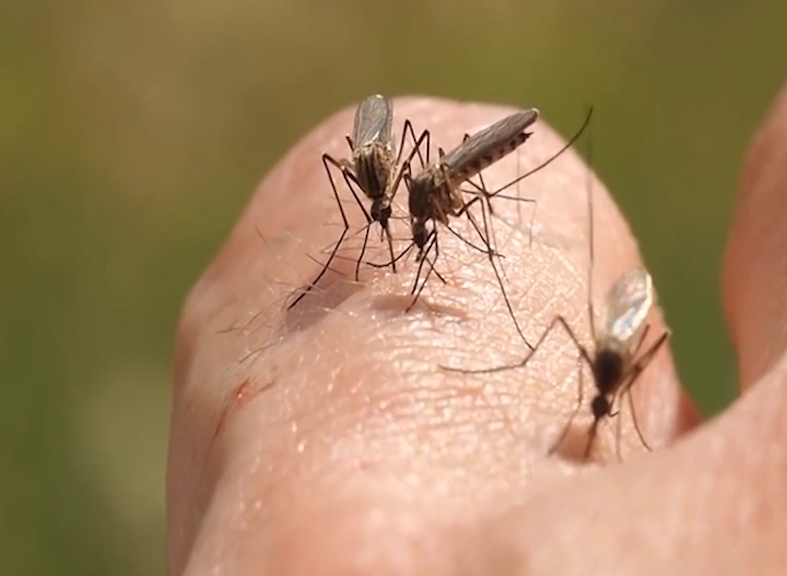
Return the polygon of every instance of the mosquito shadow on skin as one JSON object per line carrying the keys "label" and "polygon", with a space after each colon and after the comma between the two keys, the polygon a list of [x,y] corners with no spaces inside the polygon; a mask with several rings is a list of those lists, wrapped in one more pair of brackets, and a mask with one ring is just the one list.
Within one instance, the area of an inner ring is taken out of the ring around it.
{"label": "mosquito shadow on skin", "polygon": [[[595,460],[593,449],[587,457],[585,455],[587,448],[589,429],[587,424],[577,423],[572,423],[559,445],[555,447],[554,452],[551,456],[561,458],[565,460],[579,464],[589,464]],[[594,442],[594,448],[598,438]]]}
{"label": "mosquito shadow on skin", "polygon": [[[413,294],[384,294],[374,296],[371,300],[371,307],[376,310],[387,313],[389,312],[400,314],[422,312],[426,312],[431,315],[454,317],[462,320],[466,320],[470,317],[465,310],[458,306],[430,303],[423,297],[419,297],[416,303],[413,305]],[[409,311],[407,309],[412,306]]]}
{"label": "mosquito shadow on skin", "polygon": [[349,277],[341,276],[337,273],[329,272],[332,278],[323,278],[318,289],[311,289],[294,307],[289,308],[291,302],[301,294],[300,289],[288,298],[283,311],[283,322],[287,332],[296,332],[304,330],[320,322],[325,316],[338,307],[346,300],[366,287],[363,282],[356,282]]}

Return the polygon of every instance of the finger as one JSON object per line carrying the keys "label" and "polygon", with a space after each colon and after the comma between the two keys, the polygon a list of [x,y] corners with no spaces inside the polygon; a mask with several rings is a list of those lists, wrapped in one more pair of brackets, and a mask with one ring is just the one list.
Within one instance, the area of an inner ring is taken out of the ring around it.
{"label": "finger", "polygon": [[[404,262],[398,274],[365,271],[359,285],[333,274],[293,311],[281,312],[288,293],[314,279],[321,267],[307,257],[336,239],[339,216],[318,157],[325,150],[338,157],[345,155],[341,136],[350,128],[351,110],[329,120],[295,147],[264,181],[213,265],[188,297],[179,331],[168,484],[170,571],[179,574],[189,558],[194,572],[221,561],[236,575],[251,566],[290,566],[315,560],[355,566],[364,558],[398,560],[393,550],[406,550],[413,565],[425,561],[417,544],[421,538],[449,539],[457,521],[486,513],[489,507],[524,498],[534,481],[565,473],[566,468],[543,456],[576,403],[576,351],[565,337],[552,337],[529,369],[478,377],[442,371],[439,365],[479,368],[522,358],[524,346],[513,326],[488,259],[452,235],[441,231],[439,269],[449,283],[430,282],[419,305],[406,314],[415,264]],[[514,202],[496,202],[495,232],[510,287],[508,295],[526,336],[533,342],[555,314],[564,314],[587,343],[587,169],[571,152],[520,185],[518,194],[538,201],[531,248],[528,211]],[[638,384],[638,418],[649,440],[659,446],[683,425],[677,384],[668,352],[660,353]],[[602,294],[622,272],[641,263],[629,229],[601,185],[595,181],[595,285]],[[433,130],[433,140],[447,148],[506,113],[506,109],[429,100],[397,101],[397,116]],[[563,142],[540,121],[531,140],[515,155],[484,172],[490,190],[549,157]],[[358,242],[337,265],[341,273],[351,271]],[[600,444],[605,450],[614,445],[614,428],[603,430]],[[456,231],[477,243],[469,224],[460,220]],[[369,259],[383,260],[387,250],[373,242]],[[350,205],[346,212],[356,226],[365,219]],[[290,553],[299,548],[323,551],[328,557]],[[395,221],[394,236],[407,237],[408,229]],[[664,328],[658,314],[653,314],[653,334]],[[624,429],[624,441],[633,439],[630,423]],[[379,523],[379,534],[368,526],[371,521]],[[273,344],[256,356],[248,353]]]}
{"label": "finger", "polygon": [[784,298],[787,281],[787,173],[787,86],[785,86],[773,105],[763,126],[752,145],[744,168],[735,216],[724,261],[723,282],[724,303],[729,326],[738,354],[741,385],[746,389],[771,369],[784,350],[787,343],[787,303]]}
{"label": "finger", "polygon": [[521,507],[511,509],[481,525],[476,535],[484,534],[484,541],[470,537],[464,542],[464,556],[458,561],[471,573],[518,574],[655,574],[780,574],[787,560],[783,539],[787,524],[787,464],[782,447],[787,428],[784,412],[787,407],[787,356],[783,356],[750,393],[741,398],[733,407],[669,451],[661,451],[637,466],[609,467],[601,474],[550,487]]}
{"label": "finger", "polygon": [[608,468],[603,475],[583,478],[547,492],[522,507],[505,512],[480,529],[488,538],[479,546],[468,540],[464,562],[469,571],[481,566],[490,574],[594,573],[601,574],[697,574],[780,573],[787,560],[782,538],[787,528],[787,465],[783,447],[787,431],[787,356],[783,344],[783,290],[781,281],[784,229],[780,221],[784,203],[781,176],[786,157],[787,89],[779,96],[749,154],[741,189],[739,204],[728,247],[724,274],[726,311],[740,356],[743,386],[753,388],[725,412],[669,451],[664,451],[634,467]]}

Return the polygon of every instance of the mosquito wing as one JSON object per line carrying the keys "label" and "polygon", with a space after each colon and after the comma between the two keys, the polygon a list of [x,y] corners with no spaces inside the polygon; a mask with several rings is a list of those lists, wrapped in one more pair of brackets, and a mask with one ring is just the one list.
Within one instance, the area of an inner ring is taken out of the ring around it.
{"label": "mosquito wing", "polygon": [[637,268],[625,274],[615,282],[607,296],[606,309],[606,314],[603,325],[607,335],[622,343],[629,343],[643,327],[653,301],[653,289],[651,277],[645,270]]}
{"label": "mosquito wing", "polygon": [[462,182],[475,176],[489,166],[515,150],[519,146],[525,142],[529,136],[524,130],[535,122],[539,115],[539,111],[534,108],[512,114],[476,133],[445,155],[442,160],[449,174],[449,178],[454,182]]}
{"label": "mosquito wing", "polygon": [[357,150],[361,147],[374,142],[380,142],[391,148],[394,148],[392,131],[393,115],[393,105],[390,99],[378,94],[366,98],[358,107],[356,111],[352,136],[353,147]]}

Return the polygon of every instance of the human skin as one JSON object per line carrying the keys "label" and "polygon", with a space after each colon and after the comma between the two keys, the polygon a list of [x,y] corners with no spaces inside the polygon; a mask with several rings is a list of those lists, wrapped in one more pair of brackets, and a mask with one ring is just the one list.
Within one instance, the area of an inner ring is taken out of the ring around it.
{"label": "human skin", "polygon": [[[583,407],[555,455],[546,455],[577,403],[577,351],[565,334],[554,332],[526,368],[481,375],[447,371],[440,367],[481,368],[515,362],[525,355],[487,259],[443,231],[438,269],[449,283],[432,278],[419,304],[407,313],[414,258],[401,261],[398,273],[364,267],[359,284],[351,281],[357,238],[332,266],[349,278],[333,273],[289,313],[285,299],[316,276],[324,249],[338,238],[340,219],[319,159],[323,150],[344,157],[353,111],[347,109],[326,121],[297,144],[262,182],[218,256],[188,296],[178,330],[167,486],[167,566],[170,575],[319,574],[777,574],[787,566],[787,355],[787,90],[782,90],[755,139],[745,163],[722,275],[725,312],[738,356],[743,396],[721,415],[701,425],[677,380],[666,345],[632,388],[637,420],[653,453],[643,450],[624,402],[619,436],[614,418],[603,422],[589,462],[581,462],[593,388],[586,370]],[[556,314],[563,314],[589,346],[586,285],[589,169],[572,151],[521,184],[519,193],[539,201],[530,238],[530,206],[498,200],[495,231],[507,278],[506,287],[525,334],[533,343]],[[592,183],[595,232],[594,303],[599,314],[607,290],[622,273],[642,263],[629,227],[601,183]],[[407,116],[418,130],[429,126],[434,142],[446,148],[509,112],[504,108],[419,98],[396,100],[396,130]],[[562,146],[562,140],[540,119],[516,162],[513,155],[483,173],[489,189],[538,164]],[[383,262],[387,251],[374,230],[366,260]],[[664,330],[658,309],[653,308],[648,343]],[[364,223],[361,214],[348,202],[347,213],[354,227]],[[455,226],[468,239],[473,233],[462,218]],[[396,221],[394,235],[403,237],[407,227]]]}

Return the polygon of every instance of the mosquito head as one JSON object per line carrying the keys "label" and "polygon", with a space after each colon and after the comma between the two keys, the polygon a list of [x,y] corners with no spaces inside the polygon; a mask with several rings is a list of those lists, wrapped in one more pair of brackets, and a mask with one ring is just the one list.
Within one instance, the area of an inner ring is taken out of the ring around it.
{"label": "mosquito head", "polygon": [[392,207],[386,198],[380,198],[373,201],[370,211],[370,214],[373,221],[379,222],[383,229],[388,229],[389,225],[389,220],[392,214]]}
{"label": "mosquito head", "polygon": [[611,406],[610,402],[606,396],[600,393],[593,398],[591,405],[594,420],[596,423],[611,412]]}
{"label": "mosquito head", "polygon": [[412,239],[414,244],[418,249],[417,261],[419,261],[423,258],[426,246],[431,236],[431,234],[426,225],[426,220],[417,218],[412,221],[412,225],[411,229],[413,238]]}
{"label": "mosquito head", "polygon": [[626,362],[624,356],[617,350],[611,347],[606,346],[602,346],[597,351],[593,365],[594,380],[600,396],[605,396],[611,393],[619,386],[622,381]]}

